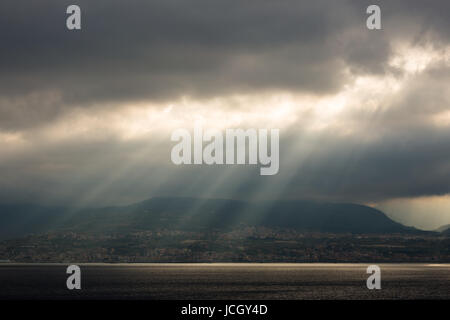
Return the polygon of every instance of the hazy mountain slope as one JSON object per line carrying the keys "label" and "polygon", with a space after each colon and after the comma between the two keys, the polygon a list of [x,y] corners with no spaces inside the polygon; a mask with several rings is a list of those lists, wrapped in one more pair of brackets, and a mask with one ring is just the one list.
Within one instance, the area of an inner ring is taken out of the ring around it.
{"label": "hazy mountain slope", "polygon": [[448,224],[443,226],[442,226],[435,230],[437,232],[449,232],[450,230],[450,224]]}
{"label": "hazy mountain slope", "polygon": [[6,238],[24,234],[44,232],[54,228],[58,228],[61,217],[61,212],[63,212],[67,209],[61,208],[55,208],[32,205],[0,205],[0,238]]}
{"label": "hazy mountain slope", "polygon": [[47,208],[35,206],[0,206],[0,234],[1,238],[23,235],[29,233],[39,233],[49,231],[68,230],[88,232],[127,232],[135,230],[149,230],[162,228],[183,230],[216,229],[224,230],[243,225],[288,228],[302,231],[339,233],[343,232],[356,233],[375,233],[420,232],[413,228],[406,227],[392,220],[380,211],[363,205],[349,204],[322,203],[309,201],[286,201],[266,202],[254,204],[241,201],[214,199],[207,200],[190,198],[153,198],[142,202],[127,206],[81,209],[76,210],[65,208]]}
{"label": "hazy mountain slope", "polygon": [[322,203],[303,201],[293,201],[291,202],[278,202],[274,204],[268,209],[268,213],[262,221],[262,225],[274,226],[278,226],[287,228],[293,225],[295,229],[309,231],[333,232],[370,233],[382,233],[405,232],[412,230],[388,218],[383,212],[363,205],[351,204]]}

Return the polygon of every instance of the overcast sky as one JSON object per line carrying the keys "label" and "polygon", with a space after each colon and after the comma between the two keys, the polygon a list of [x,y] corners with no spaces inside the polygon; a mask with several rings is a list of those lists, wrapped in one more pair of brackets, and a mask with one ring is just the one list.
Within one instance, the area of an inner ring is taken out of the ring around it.
{"label": "overcast sky", "polygon": [[[73,1],[20,1],[1,0],[0,9],[0,201],[92,205],[123,204],[163,195],[255,199],[294,199],[307,198],[362,203],[381,208],[397,221],[429,230],[450,222],[450,20],[449,0],[333,1],[245,1],[241,0],[75,1],[82,9],[82,31],[69,31],[66,27],[66,9]],[[194,122],[209,128],[280,128],[280,170],[277,176],[259,176],[259,166],[175,166],[170,160],[172,130],[179,128],[193,129]],[[382,30],[366,29],[366,6],[375,3],[382,9]]]}

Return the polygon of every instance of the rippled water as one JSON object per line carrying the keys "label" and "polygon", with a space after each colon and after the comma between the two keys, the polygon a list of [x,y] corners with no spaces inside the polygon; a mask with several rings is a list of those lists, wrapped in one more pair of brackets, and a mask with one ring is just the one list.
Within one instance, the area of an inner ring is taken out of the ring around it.
{"label": "rippled water", "polygon": [[450,264],[381,264],[381,290],[368,290],[366,286],[366,269],[369,264],[113,264],[80,264],[82,275],[82,289],[69,291],[66,287],[66,264],[0,264],[0,299],[450,299]]}

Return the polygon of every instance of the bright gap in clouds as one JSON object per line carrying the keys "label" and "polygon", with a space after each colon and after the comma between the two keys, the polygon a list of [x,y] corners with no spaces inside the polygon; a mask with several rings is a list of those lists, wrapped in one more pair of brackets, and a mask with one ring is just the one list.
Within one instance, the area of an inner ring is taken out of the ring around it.
{"label": "bright gap in clouds", "polygon": [[[187,97],[161,105],[141,103],[124,106],[122,111],[107,116],[112,130],[117,132],[122,139],[138,138],[143,135],[169,132],[177,128],[192,128],[194,123],[210,128],[222,129],[231,128],[288,128],[293,125],[301,126],[302,131],[311,131],[334,130],[336,135],[360,134],[368,129],[353,119],[354,114],[364,114],[369,117],[374,113],[385,110],[400,91],[431,65],[438,63],[450,66],[450,52],[448,48],[438,50],[428,47],[408,46],[404,44],[395,46],[394,55],[389,64],[396,72],[379,75],[357,75],[353,77],[353,82],[346,85],[337,93],[322,96],[285,92],[273,92],[255,95],[243,94],[203,100]],[[448,113],[435,116],[435,123],[441,125],[447,123]]]}
{"label": "bright gap in clouds", "polygon": [[[208,128],[224,129],[229,128],[276,128],[285,129],[294,125],[304,131],[319,132],[325,130],[333,130],[336,135],[362,134],[366,130],[365,123],[360,122],[361,117],[355,120],[355,115],[363,115],[370,119],[371,115],[388,107],[392,100],[401,89],[432,64],[441,63],[450,67],[450,52],[448,48],[437,50],[430,47],[409,46],[403,44],[394,46],[396,53],[388,64],[397,71],[380,75],[353,75],[352,82],[345,84],[339,92],[322,96],[283,91],[260,94],[239,94],[200,100],[190,97],[185,97],[164,103],[132,102],[120,105],[107,106],[91,109],[79,108],[38,129],[34,129],[31,135],[24,135],[20,132],[0,134],[0,142],[11,145],[38,137],[42,141],[54,141],[80,137],[87,139],[100,139],[104,136],[114,136],[123,140],[147,138],[157,135],[166,135],[178,128],[190,129],[196,123]],[[446,125],[449,121],[448,111],[430,116],[436,125]]]}

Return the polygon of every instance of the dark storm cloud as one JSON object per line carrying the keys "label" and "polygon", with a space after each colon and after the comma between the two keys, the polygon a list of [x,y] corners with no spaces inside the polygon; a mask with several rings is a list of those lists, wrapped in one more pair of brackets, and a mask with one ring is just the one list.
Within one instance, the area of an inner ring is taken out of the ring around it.
{"label": "dark storm cloud", "polygon": [[[17,1],[1,1],[0,25],[2,48],[0,52],[0,128],[13,130],[48,122],[72,106],[87,107],[100,103],[136,100],[170,100],[184,95],[201,97],[266,90],[306,91],[319,94],[337,90],[348,81],[347,67],[358,73],[384,73],[391,50],[389,39],[402,32],[401,23],[412,22],[423,26],[422,31],[432,29],[443,37],[448,37],[448,20],[442,12],[448,12],[448,1],[406,1],[382,2],[385,31],[376,33],[370,32],[365,28],[366,11],[369,1],[233,1],[179,0],[133,1],[77,1],[82,10],[82,30],[72,32],[65,29],[65,9],[72,1],[37,1],[24,4]],[[47,102],[48,95],[58,97]],[[25,109],[16,107],[27,104]]]}
{"label": "dark storm cloud", "polygon": [[408,129],[404,128],[396,135],[383,134],[375,141],[371,143],[363,143],[355,138],[347,138],[343,139],[327,137],[318,149],[305,161],[295,167],[293,176],[285,193],[294,198],[300,195],[306,195],[318,198],[364,202],[381,201],[391,198],[410,197],[436,195],[443,195],[450,192],[450,169],[449,165],[450,153],[450,130],[446,129],[441,132],[433,131],[427,128],[412,128]]}

